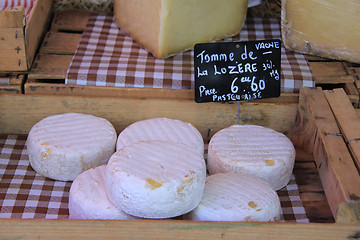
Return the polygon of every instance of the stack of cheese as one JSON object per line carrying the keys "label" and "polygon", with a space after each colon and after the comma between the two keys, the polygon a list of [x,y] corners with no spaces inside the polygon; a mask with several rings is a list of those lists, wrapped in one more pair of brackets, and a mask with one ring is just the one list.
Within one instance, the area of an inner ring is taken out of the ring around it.
{"label": "stack of cheese", "polygon": [[295,150],[293,145],[289,139],[284,135],[271,129],[259,126],[251,125],[234,125],[217,132],[211,139],[208,148],[208,155],[207,164],[210,175],[207,179],[203,199],[195,210],[186,215],[186,219],[213,221],[272,221],[279,220],[281,215],[281,207],[279,198],[275,191],[287,185],[290,180],[295,160]]}
{"label": "stack of cheese", "polygon": [[206,164],[204,158],[204,144],[201,134],[192,124],[168,118],[154,118],[136,122],[124,129],[117,138],[114,128],[107,120],[84,114],[68,113],[48,117],[36,124],[30,131],[27,143],[31,165],[39,174],[59,180],[74,180],[71,186],[69,196],[69,210],[70,218],[92,219],[134,219],[143,218],[162,219],[183,216],[187,219],[215,221],[272,221],[280,219],[281,207],[276,191],[284,186],[289,182],[294,162],[295,154],[294,148],[289,139],[282,134],[264,127],[248,125],[235,125],[220,131],[214,135],[209,143],[207,165],[210,175],[206,177]]}
{"label": "stack of cheese", "polygon": [[111,157],[106,166],[89,170],[78,176],[71,186],[69,198],[69,210],[70,218],[124,219],[139,218],[148,218],[159,219],[176,217],[192,211],[199,203],[203,195],[206,175],[206,165],[203,157],[204,145],[201,134],[190,124],[177,120],[165,118],[156,118],[137,122],[127,127],[119,136],[117,142],[117,151]]}

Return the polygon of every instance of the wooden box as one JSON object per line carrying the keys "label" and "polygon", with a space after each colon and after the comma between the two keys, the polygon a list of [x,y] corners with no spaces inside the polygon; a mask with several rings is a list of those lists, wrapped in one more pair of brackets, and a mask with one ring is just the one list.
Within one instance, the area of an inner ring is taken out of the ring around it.
{"label": "wooden box", "polygon": [[24,6],[20,6],[15,8],[10,8],[0,11],[0,72],[21,72],[28,71],[32,63],[44,33],[46,24],[52,11],[52,0],[36,0],[27,21],[26,22]]}
{"label": "wooden box", "polygon": [[4,239],[80,239],[190,239],[337,239],[358,239],[360,234],[359,215],[360,198],[359,153],[360,119],[342,88],[324,92],[321,88],[302,88],[298,103],[270,103],[257,101],[236,103],[196,103],[192,100],[180,99],[142,98],[138,97],[122,98],[81,96],[31,95],[0,95],[0,121],[0,133],[26,134],[35,123],[47,116],[67,112],[77,112],[96,115],[108,119],[119,132],[134,121],[155,117],[168,117],[190,122],[198,129],[206,141],[218,130],[234,124],[255,124],[272,128],[285,134],[291,138],[296,147],[313,154],[315,161],[328,202],[336,221],[335,223],[286,223],[226,222],[205,222],[182,220],[77,220],[0,219],[0,236]]}

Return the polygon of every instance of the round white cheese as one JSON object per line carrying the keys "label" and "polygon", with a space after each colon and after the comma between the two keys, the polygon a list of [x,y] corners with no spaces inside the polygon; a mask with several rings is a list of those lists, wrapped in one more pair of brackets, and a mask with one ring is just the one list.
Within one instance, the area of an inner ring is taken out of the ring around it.
{"label": "round white cheese", "polygon": [[148,141],[144,142],[139,142],[122,148],[115,153],[110,159],[108,163],[107,174],[107,190],[109,198],[118,208],[131,215],[144,218],[169,218],[178,216],[193,210],[201,200],[205,183],[206,173],[206,165],[203,156],[193,149],[183,144],[179,143],[160,141]]}
{"label": "round white cheese", "polygon": [[247,173],[255,175],[268,182],[276,191],[287,185],[290,180],[295,160],[295,149],[291,141],[283,134],[271,129],[260,126],[250,125],[234,125],[217,132],[211,139],[208,148],[208,157],[207,161],[210,174],[230,172]]}
{"label": "round white cheese", "polygon": [[123,130],[119,135],[116,148],[118,150],[125,146],[138,142],[142,141],[157,140],[175,142],[182,143],[192,147],[196,149],[199,153],[204,154],[204,142],[201,134],[192,124],[184,122],[179,120],[167,118],[152,118],[133,123]]}
{"label": "round white cheese", "polygon": [[70,189],[69,196],[69,202],[68,206],[69,210],[69,219],[115,219],[120,220],[137,219],[137,218],[129,215],[118,209],[109,201],[106,190],[106,165],[102,165],[97,167],[89,169],[80,174],[73,182]]}
{"label": "round white cheese", "polygon": [[105,119],[90,115],[75,113],[66,113],[64,114],[54,115],[43,119],[33,126],[29,133],[26,144],[29,157],[30,164],[35,171],[43,176],[57,180],[68,181],[72,181],[82,172],[90,168],[105,164],[114,152],[116,143],[117,134],[112,124]]}
{"label": "round white cheese", "polygon": [[250,221],[263,222],[276,221],[280,220],[281,214],[281,207],[279,198],[276,192],[272,189],[270,185],[256,176],[248,174],[230,173],[219,173],[207,177],[203,197],[198,206],[191,212],[185,215],[184,219],[204,221]]}

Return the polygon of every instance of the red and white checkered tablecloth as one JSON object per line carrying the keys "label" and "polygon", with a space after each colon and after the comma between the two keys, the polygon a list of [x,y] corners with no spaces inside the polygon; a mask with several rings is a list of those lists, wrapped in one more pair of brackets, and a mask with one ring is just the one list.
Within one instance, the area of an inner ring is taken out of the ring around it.
{"label": "red and white checkered tablecloth", "polygon": [[10,84],[10,80],[9,77],[0,77],[0,85],[9,85]]}
{"label": "red and white checkered tablecloth", "polygon": [[[60,219],[64,219],[68,218],[68,201],[71,182],[56,181],[43,177],[35,172],[29,164],[27,152],[25,145],[27,135],[22,135],[0,134],[0,218],[11,218]],[[282,211],[282,222],[309,222],[301,200],[299,196],[298,185],[297,186],[294,176],[288,185],[277,192],[281,201]]]}
{"label": "red and white checkered tablecloth", "polygon": [[[65,82],[72,85],[84,85],[118,87],[159,88],[182,89],[194,89],[194,80],[193,51],[188,51],[167,59],[157,59],[150,54],[135,42],[128,35],[123,33],[113,21],[113,16],[100,14],[91,15],[67,72]],[[313,87],[314,83],[311,71],[304,56],[300,54],[288,51],[282,46],[281,69],[281,92],[288,93],[296,93],[303,87]],[[231,38],[224,39],[224,41],[243,41],[273,39],[281,39],[280,24],[280,19],[274,18],[247,18],[244,26],[239,35]]]}
{"label": "red and white checkered tablecloth", "polygon": [[25,14],[27,18],[28,18],[36,0],[0,0],[0,11],[9,8],[13,8],[19,6],[24,5],[25,10]]}

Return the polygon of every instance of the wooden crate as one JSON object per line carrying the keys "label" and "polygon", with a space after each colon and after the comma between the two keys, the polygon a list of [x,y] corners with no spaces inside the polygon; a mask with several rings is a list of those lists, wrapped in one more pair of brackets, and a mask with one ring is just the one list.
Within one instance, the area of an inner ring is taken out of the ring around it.
{"label": "wooden crate", "polygon": [[360,64],[357,64],[344,61],[341,61],[323,58],[308,55],[307,58],[308,63],[312,71],[314,79],[316,86],[329,90],[340,87],[344,89],[350,100],[355,108],[360,108],[359,101],[360,79]]}
{"label": "wooden crate", "polygon": [[[97,239],[131,238],[140,239],[236,239],[347,239],[358,238],[359,231],[360,178],[356,163],[359,155],[357,147],[358,128],[360,120],[343,89],[324,91],[319,88],[303,88],[300,93],[299,104],[291,103],[262,103],[246,102],[233,104],[229,103],[196,103],[192,100],[176,99],[158,99],[66,96],[46,95],[0,95],[0,101],[5,104],[0,104],[0,133],[26,134],[36,122],[49,115],[67,112],[77,112],[91,114],[108,119],[119,132],[133,122],[152,117],[171,117],[192,123],[201,133],[205,139],[209,139],[218,130],[238,122],[238,111],[240,124],[256,124],[272,128],[285,134],[290,137],[299,151],[301,161],[297,161],[295,174],[306,174],[301,181],[307,181],[307,183],[300,182],[299,190],[304,193],[301,197],[305,203],[314,202],[323,203],[326,199],[337,222],[333,223],[270,223],[226,222],[204,222],[181,220],[128,220],[124,221],[90,220],[66,220],[0,219],[0,235],[7,239],[59,238],[76,239],[74,238]],[[306,186],[317,180],[322,182],[310,189],[306,190]],[[315,168],[320,172],[320,178],[313,177]],[[324,188],[326,196],[320,194]],[[311,206],[321,208],[321,204]]]}
{"label": "wooden crate", "polygon": [[52,11],[52,1],[46,0],[37,0],[34,4],[33,8],[30,14],[28,22],[25,21],[25,15],[24,6],[20,6],[15,8],[11,8],[0,11],[0,72],[24,72],[28,71],[31,65],[42,38],[43,33],[44,33],[47,21]]}

